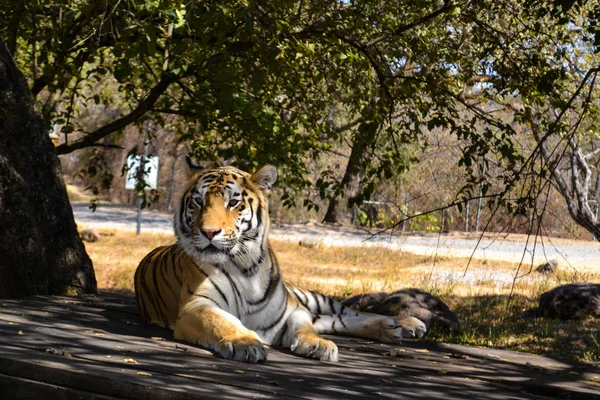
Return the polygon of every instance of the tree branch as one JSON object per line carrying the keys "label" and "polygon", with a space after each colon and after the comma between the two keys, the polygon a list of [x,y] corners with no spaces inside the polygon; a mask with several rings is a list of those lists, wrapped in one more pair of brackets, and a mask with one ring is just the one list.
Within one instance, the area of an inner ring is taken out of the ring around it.
{"label": "tree branch", "polygon": [[401,25],[392,33],[385,33],[378,37],[366,43],[366,46],[369,47],[373,46],[382,41],[392,36],[397,36],[407,31],[425,23],[433,19],[442,14],[450,11],[456,7],[455,5],[451,4],[451,0],[445,0],[443,6],[435,11],[417,19],[407,24]]}
{"label": "tree branch", "polygon": [[8,34],[8,38],[6,43],[9,50],[13,57],[17,56],[16,55],[17,49],[17,43],[18,33],[21,21],[21,17],[23,16],[25,9],[25,0],[18,0],[16,3],[9,25]]}
{"label": "tree branch", "polygon": [[155,87],[151,89],[144,99],[140,102],[138,106],[128,114],[67,145],[63,144],[57,146],[56,150],[58,154],[66,154],[76,150],[84,148],[92,145],[99,140],[118,130],[123,128],[135,121],[145,114],[149,110],[150,110],[157,100],[178,77],[171,74],[163,74],[160,80]]}

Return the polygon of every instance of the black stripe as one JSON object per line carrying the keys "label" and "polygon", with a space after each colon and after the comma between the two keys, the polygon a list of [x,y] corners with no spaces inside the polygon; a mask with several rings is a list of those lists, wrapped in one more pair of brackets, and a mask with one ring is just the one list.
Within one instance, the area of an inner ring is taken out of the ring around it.
{"label": "black stripe", "polygon": [[287,321],[283,326],[282,329],[277,336],[277,340],[275,342],[275,339],[273,345],[281,345],[281,342],[283,338],[287,332],[289,328]]}
{"label": "black stripe", "polygon": [[270,269],[269,280],[268,285],[263,295],[259,300],[255,301],[248,301],[247,303],[253,306],[258,305],[266,301],[269,297],[273,296],[272,295],[281,281],[281,275],[278,270],[278,269],[273,272],[275,264],[272,261]]}
{"label": "black stripe", "polygon": [[[134,279],[135,285],[136,297],[142,316],[144,320],[148,320],[148,312],[145,299],[144,293],[142,293],[142,288],[145,292],[147,290],[142,287],[147,286],[143,281],[148,264],[147,262],[139,265],[137,269],[135,275]],[[144,262],[145,259],[141,261]]]}
{"label": "black stripe", "polygon": [[317,307],[317,314],[322,314],[322,312],[319,300],[319,295],[313,292],[309,292],[312,296],[316,303]]}
{"label": "black stripe", "polygon": [[262,328],[263,330],[268,331],[272,329],[279,324],[285,315],[287,308],[288,302],[288,298],[287,293],[284,293],[285,301],[285,303],[282,309],[282,311],[276,320],[271,323],[271,324],[264,328]]}
{"label": "black stripe", "polygon": [[[143,268],[140,274],[141,276],[140,283],[143,289],[141,294],[145,295],[146,298],[152,306],[157,314],[161,314],[160,310],[158,306],[153,292],[156,292],[157,288],[158,287],[154,287],[154,291],[149,287],[147,279],[147,267],[152,267],[153,268],[155,255],[164,249],[161,247],[155,249],[146,256],[142,261],[144,264]],[[150,319],[149,310],[144,306],[144,310],[145,319],[148,320]]]}
{"label": "black stripe", "polygon": [[241,295],[237,286],[229,274],[229,273],[224,270],[220,270],[226,277],[229,281],[234,293],[234,299],[236,303],[236,309],[239,314],[240,308],[239,299],[241,299]]}
{"label": "black stripe", "polygon": [[[167,254],[163,254],[161,258],[162,260],[160,269],[161,277],[166,286],[173,297],[178,298],[178,293],[176,289],[172,287],[171,280],[169,274],[169,267],[171,267],[170,270],[174,269],[173,263],[168,263],[171,259]],[[173,249],[170,246],[168,249],[170,251]]]}
{"label": "black stripe", "polygon": [[327,297],[329,308],[330,306],[330,314],[334,314],[335,312],[334,300],[329,297]]}
{"label": "black stripe", "polygon": [[[160,290],[158,284],[158,273],[159,265],[157,265],[157,262],[154,262],[152,268],[152,279],[155,289],[155,296],[162,304],[162,308],[160,313],[164,323],[165,323],[165,326],[168,326],[168,320],[165,315],[164,311],[167,307],[162,295],[161,296]],[[164,251],[158,256],[162,258],[164,255]],[[160,258],[158,261],[161,262]]]}
{"label": "black stripe", "polygon": [[229,304],[227,299],[224,293],[216,283],[209,277],[208,278],[211,283],[217,290],[224,300],[227,306],[228,308],[229,306]]}
{"label": "black stripe", "polygon": [[183,251],[176,245],[173,246],[173,250],[171,253],[171,260],[172,264],[174,267],[174,276],[177,282],[180,287],[182,286],[182,279],[181,277],[182,273],[182,269],[181,265],[177,262],[178,258],[181,254],[182,253],[178,254],[179,251]]}
{"label": "black stripe", "polygon": [[295,291],[296,289],[292,287],[288,284],[286,283],[285,285],[288,292],[289,293],[299,302],[302,303],[298,295]]}
{"label": "black stripe", "polygon": [[243,269],[242,272],[244,276],[248,278],[254,276],[259,270],[262,265],[260,265],[264,262],[265,258],[264,251],[259,258],[256,263],[255,263],[249,268]]}
{"label": "black stripe", "polygon": [[262,226],[262,213],[263,207],[259,200],[256,213],[257,223],[257,228]]}
{"label": "black stripe", "polygon": [[337,317],[340,322],[345,329],[347,329],[347,327],[345,323],[343,322],[342,317],[341,315],[337,315]]}
{"label": "black stripe", "polygon": [[340,308],[340,310],[339,314],[344,315],[351,315],[349,314],[345,314],[345,310],[349,310],[353,312],[355,314],[352,316],[358,316],[359,314],[359,313],[349,308],[342,304]]}
{"label": "black stripe", "polygon": [[304,301],[301,300],[303,299],[298,298],[298,299],[302,304],[304,307],[309,308],[308,303],[308,297],[304,291],[300,288],[296,288],[297,291],[298,289],[298,293],[302,294],[303,298],[304,296]]}
{"label": "black stripe", "polygon": [[189,204],[190,196],[189,198],[189,193],[186,193],[182,199],[180,208],[179,219],[180,225],[182,229],[184,234],[188,234],[191,233],[191,228],[188,224],[187,217],[187,211]]}
{"label": "black stripe", "polygon": [[248,200],[249,208],[251,212],[250,218],[248,222],[247,221],[248,228],[241,232],[245,232],[251,229],[252,225],[252,221],[254,218],[254,210],[253,205],[254,199],[250,198]]}
{"label": "black stripe", "polygon": [[202,273],[216,289],[220,294],[225,301],[226,304],[229,308],[229,304],[227,299],[225,295],[218,285],[214,282],[214,281],[205,271],[200,268],[198,268],[198,271]]}

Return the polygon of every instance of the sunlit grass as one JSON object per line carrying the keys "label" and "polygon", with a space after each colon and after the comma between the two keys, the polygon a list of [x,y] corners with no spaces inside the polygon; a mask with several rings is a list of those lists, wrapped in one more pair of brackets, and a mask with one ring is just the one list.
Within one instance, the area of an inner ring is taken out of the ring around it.
{"label": "sunlit grass", "polygon": [[[435,258],[382,248],[330,247],[307,248],[294,243],[273,241],[272,245],[277,255],[285,280],[339,299],[360,293],[396,290],[411,287],[420,288],[440,297],[461,319],[461,331],[455,332],[431,331],[427,338],[455,343],[508,349],[549,355],[565,359],[600,361],[600,320],[574,321],[556,321],[525,316],[525,312],[536,306],[541,293],[561,284],[576,282],[599,282],[598,274],[579,274],[570,270],[548,276],[529,271],[529,267],[522,267],[517,280],[513,279],[519,265],[513,263],[464,259],[444,257]],[[155,247],[175,242],[172,235],[144,233],[137,237],[134,232],[115,230],[100,230],[101,241],[86,244],[86,248],[94,263],[99,288],[104,291],[133,295],[133,275],[140,260]]]}

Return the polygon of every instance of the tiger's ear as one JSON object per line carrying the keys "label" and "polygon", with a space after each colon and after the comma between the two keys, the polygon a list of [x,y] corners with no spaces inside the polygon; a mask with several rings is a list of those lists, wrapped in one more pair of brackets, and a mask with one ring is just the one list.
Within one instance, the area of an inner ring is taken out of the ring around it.
{"label": "tiger's ear", "polygon": [[187,168],[186,168],[188,176],[189,177],[196,175],[196,174],[204,169],[203,167],[195,162],[187,155],[186,156],[186,164]]}
{"label": "tiger's ear", "polygon": [[277,176],[277,170],[275,166],[271,165],[266,165],[260,169],[252,175],[252,180],[264,193],[268,193],[272,187],[276,180]]}

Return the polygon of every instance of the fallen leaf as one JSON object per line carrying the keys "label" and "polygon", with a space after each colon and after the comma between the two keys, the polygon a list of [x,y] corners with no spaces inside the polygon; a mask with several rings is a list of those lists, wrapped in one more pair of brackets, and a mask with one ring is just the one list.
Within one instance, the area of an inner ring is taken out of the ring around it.
{"label": "fallen leaf", "polygon": [[577,372],[575,371],[569,371],[568,374],[570,375],[577,376],[581,375]]}
{"label": "fallen leaf", "polygon": [[137,375],[148,376],[152,376],[152,374],[144,371],[140,371],[136,373]]}
{"label": "fallen leaf", "polygon": [[126,359],[122,360],[127,363],[137,364],[139,363],[135,360],[131,358]]}
{"label": "fallen leaf", "polygon": [[277,381],[275,380],[270,380],[269,379],[268,384],[273,385],[279,385]]}
{"label": "fallen leaf", "polygon": [[160,341],[164,341],[165,339],[161,337],[154,336],[150,338],[152,339],[150,340]]}
{"label": "fallen leaf", "polygon": [[426,349],[418,349],[416,350],[415,351],[415,352],[422,353],[428,353],[430,352]]}
{"label": "fallen leaf", "polygon": [[438,373],[439,374],[444,375],[448,374],[448,371],[445,369],[441,369],[437,371]]}
{"label": "fallen leaf", "polygon": [[240,374],[244,374],[245,372],[242,370],[235,370],[233,371]]}
{"label": "fallen leaf", "polygon": [[400,348],[392,348],[390,351],[389,355],[391,356],[395,356],[399,353],[401,352],[405,352],[407,350]]}
{"label": "fallen leaf", "polygon": [[19,330],[18,333],[18,335],[24,335],[23,331],[21,330]]}

